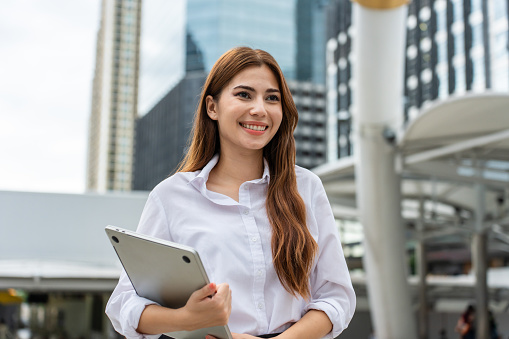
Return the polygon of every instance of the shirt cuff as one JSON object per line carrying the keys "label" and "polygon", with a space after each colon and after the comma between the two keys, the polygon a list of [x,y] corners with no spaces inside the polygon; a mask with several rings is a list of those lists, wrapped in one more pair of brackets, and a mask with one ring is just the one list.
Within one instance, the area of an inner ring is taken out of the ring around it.
{"label": "shirt cuff", "polygon": [[138,296],[127,301],[124,309],[130,310],[120,315],[120,321],[124,326],[123,333],[127,339],[158,339],[162,334],[153,335],[143,334],[137,332],[136,329],[138,328],[140,317],[146,306],[153,304],[158,304],[150,300]]}
{"label": "shirt cuff", "polygon": [[316,301],[307,305],[305,309],[305,314],[310,310],[314,310],[323,311],[327,315],[333,326],[332,330],[326,335],[321,339],[333,339],[337,337],[347,327],[343,325],[344,323],[344,315],[335,307],[329,303],[325,301]]}

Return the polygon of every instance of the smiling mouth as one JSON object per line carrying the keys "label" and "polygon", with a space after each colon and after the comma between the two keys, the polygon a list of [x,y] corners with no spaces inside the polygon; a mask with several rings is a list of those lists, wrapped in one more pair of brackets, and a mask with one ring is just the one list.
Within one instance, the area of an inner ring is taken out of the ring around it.
{"label": "smiling mouth", "polygon": [[269,126],[265,126],[255,125],[245,124],[239,123],[244,128],[256,131],[263,131],[269,128],[267,127]]}

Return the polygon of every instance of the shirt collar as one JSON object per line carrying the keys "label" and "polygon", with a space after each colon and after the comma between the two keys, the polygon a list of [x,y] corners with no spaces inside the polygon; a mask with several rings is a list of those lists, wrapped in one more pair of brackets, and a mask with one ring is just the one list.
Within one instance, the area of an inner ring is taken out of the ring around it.
{"label": "shirt collar", "polygon": [[266,159],[264,157],[264,170],[262,176],[262,178],[257,182],[262,183],[268,183],[270,180],[270,171],[268,163]]}
{"label": "shirt collar", "polygon": [[[219,155],[215,154],[212,158],[198,174],[195,178],[191,179],[189,183],[193,185],[197,189],[200,191],[206,190],[206,183],[208,179],[210,173],[217,163],[219,159]],[[270,180],[270,171],[268,163],[264,157],[264,170],[261,178],[250,181],[250,182],[255,183],[268,183]]]}

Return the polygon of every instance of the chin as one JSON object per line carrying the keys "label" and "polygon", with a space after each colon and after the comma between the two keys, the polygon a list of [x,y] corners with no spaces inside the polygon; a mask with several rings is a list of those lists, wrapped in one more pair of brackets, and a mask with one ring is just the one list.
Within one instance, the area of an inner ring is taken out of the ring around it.
{"label": "chin", "polygon": [[240,146],[247,150],[263,150],[263,148],[268,144],[266,143],[243,143],[245,144],[241,144]]}

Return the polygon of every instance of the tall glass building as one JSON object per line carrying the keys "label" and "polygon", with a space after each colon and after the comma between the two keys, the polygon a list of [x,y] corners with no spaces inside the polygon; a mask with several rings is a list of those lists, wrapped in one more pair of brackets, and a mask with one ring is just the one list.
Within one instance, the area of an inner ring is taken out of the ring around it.
{"label": "tall glass building", "polygon": [[178,84],[185,74],[185,63],[186,37],[185,30],[186,0],[151,0],[142,2],[142,7],[140,47],[140,68],[138,110],[138,115],[144,115],[151,109],[173,88]]}
{"label": "tall glass building", "polygon": [[134,126],[137,113],[139,55],[141,15],[141,0],[103,0],[101,10],[101,20],[97,37],[96,60],[93,83],[91,112],[89,126],[89,133],[87,167],[87,179],[86,184],[87,190],[101,192],[113,190],[124,191],[131,189],[133,156]]}
{"label": "tall glass building", "polygon": [[[492,91],[509,92],[509,49],[508,32],[509,4],[508,0],[414,0],[408,6],[404,104],[405,122],[413,119],[422,107],[436,100],[472,92]],[[352,63],[356,60],[351,48],[355,33],[351,18],[352,6],[349,0],[330,0],[327,24],[327,92],[329,125],[329,160],[351,155],[353,151],[353,144],[351,138],[351,113],[355,108],[355,104],[352,100],[355,89],[353,84]]]}
{"label": "tall glass building", "polygon": [[187,0],[187,25],[188,33],[202,54],[205,68],[208,73],[216,60],[225,52],[231,48],[240,45],[263,49],[272,54],[278,62],[286,77],[292,79],[296,78],[296,55],[297,51],[295,13],[296,0],[275,1],[271,0],[259,0],[255,2],[240,2],[236,0]]}

